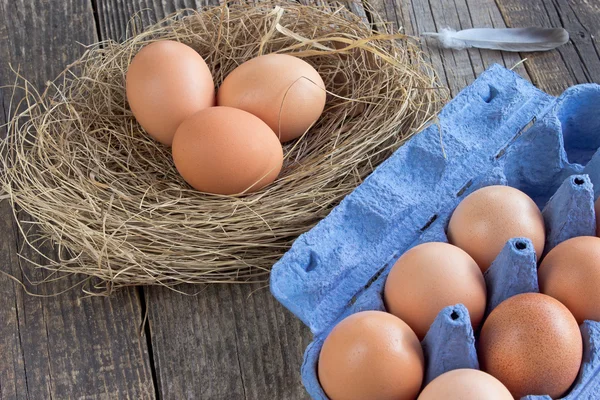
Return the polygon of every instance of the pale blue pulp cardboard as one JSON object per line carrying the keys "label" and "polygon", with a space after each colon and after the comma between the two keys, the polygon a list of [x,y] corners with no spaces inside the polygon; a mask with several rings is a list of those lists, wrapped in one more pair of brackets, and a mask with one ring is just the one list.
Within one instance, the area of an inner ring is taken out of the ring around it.
{"label": "pale blue pulp cardboard", "polygon": [[[600,194],[600,93],[600,86],[591,84],[574,86],[556,98],[542,92],[516,74],[495,64],[444,107],[439,116],[439,123],[431,125],[416,135],[384,162],[317,225],[297,239],[290,250],[274,266],[271,275],[271,290],[274,296],[308,326],[314,334],[314,340],[307,348],[302,369],[302,378],[308,392],[314,399],[327,399],[317,379],[317,359],[324,339],[335,324],[348,315],[362,310],[385,310],[381,292],[390,268],[401,254],[418,243],[447,240],[445,230],[452,211],[463,198],[480,187],[497,184],[510,185],[528,193],[542,210],[548,232],[545,252],[559,243],[574,236],[593,235],[595,231],[594,199]],[[426,383],[447,371],[457,368],[478,368],[475,339],[466,308],[458,304],[442,310],[422,343],[428,366],[425,376]],[[535,256],[531,242],[521,237],[510,240],[485,275],[489,296],[488,312],[503,300],[518,293],[538,291]],[[578,379],[566,399],[600,399],[600,322],[586,321],[581,327],[585,344],[584,361]]]}

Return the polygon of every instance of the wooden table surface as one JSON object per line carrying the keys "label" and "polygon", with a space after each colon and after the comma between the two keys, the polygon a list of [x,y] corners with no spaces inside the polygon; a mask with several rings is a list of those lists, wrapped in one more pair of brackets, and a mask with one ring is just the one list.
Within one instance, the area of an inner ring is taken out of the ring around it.
{"label": "wooden table surface", "polygon": [[[54,297],[33,297],[28,294],[16,283],[0,273],[0,399],[307,399],[299,375],[303,352],[311,339],[309,330],[273,298],[265,285],[208,285],[196,296],[185,296],[160,287],[133,288],[120,291],[109,298],[83,298],[78,290]],[[370,5],[387,19],[410,34],[452,28],[524,26],[565,27],[571,35],[571,42],[555,51],[537,54],[515,54],[474,50],[455,52],[426,46],[425,50],[453,96],[494,62],[511,68],[523,58],[528,60],[515,70],[549,93],[557,95],[571,85],[589,82],[600,83],[600,0],[370,0]],[[204,0],[0,0],[0,86],[15,81],[9,66],[19,67],[22,74],[41,87],[84,51],[83,45],[105,39],[123,40],[129,19],[140,11],[145,26],[180,8],[205,6]],[[23,278],[18,252],[22,245],[10,206],[0,201],[0,268],[18,277]],[[0,89],[0,123],[4,123],[9,113],[10,89]],[[55,293],[68,286],[68,281],[48,286],[28,288],[39,293]],[[361,0],[345,0],[350,10],[366,17]],[[147,311],[149,321],[142,327],[143,317]],[[40,259],[27,250],[26,255]]]}

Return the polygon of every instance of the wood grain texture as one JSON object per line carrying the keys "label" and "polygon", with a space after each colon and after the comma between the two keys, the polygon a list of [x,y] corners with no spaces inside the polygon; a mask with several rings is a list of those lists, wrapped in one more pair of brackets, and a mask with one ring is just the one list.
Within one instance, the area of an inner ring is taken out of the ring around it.
{"label": "wood grain texture", "polygon": [[130,37],[133,31],[133,26],[143,29],[155,23],[173,12],[184,9],[198,9],[204,6],[211,5],[218,5],[220,0],[94,0],[99,34],[102,40],[111,39],[117,41],[121,41],[128,37]]}
{"label": "wood grain texture", "polygon": [[[145,339],[139,335],[142,313],[140,300],[135,290],[123,291],[111,298],[82,298],[82,293],[76,290],[57,297],[33,297],[26,294],[22,288],[5,274],[0,275],[0,399],[114,399],[118,398],[147,399],[154,398],[154,389]],[[39,89],[85,50],[79,43],[92,43],[97,39],[90,0],[76,0],[48,2],[41,0],[0,0],[0,60],[0,81],[2,85],[14,83],[14,74],[10,71],[9,63],[26,77]],[[47,273],[35,271],[16,254],[23,244],[19,236],[11,207],[6,201],[0,204],[0,231],[3,235],[0,247],[0,269],[24,281],[22,267],[32,279],[42,279]],[[27,290],[45,295],[60,292],[77,282],[77,277],[38,287],[26,283]],[[12,91],[4,89],[1,94],[2,105],[1,124],[7,120]],[[43,257],[25,249],[22,254],[39,263]],[[47,246],[43,252],[51,258],[54,254],[53,249]],[[27,220],[27,216],[19,212],[19,218]]]}
{"label": "wood grain texture", "polygon": [[[258,284],[246,285],[216,285],[202,287],[200,293],[194,296],[178,294],[164,288],[152,288],[146,291],[153,351],[161,397],[165,399],[302,399],[308,398],[301,384],[299,374],[303,352],[310,341],[310,334],[307,328],[276,301],[265,287]],[[189,293],[200,288],[184,287],[179,288]]]}
{"label": "wood grain texture", "polygon": [[[2,358],[0,364],[0,399],[25,399],[29,397],[25,364],[25,349],[23,348],[21,335],[19,331],[23,310],[22,302],[23,294],[16,284],[4,274],[0,274],[0,353]],[[13,221],[11,217],[10,208],[4,201],[0,206],[0,228],[3,235],[0,244],[0,268],[4,271],[13,272],[14,266],[19,264],[15,250],[16,238],[13,228]],[[29,364],[30,369],[35,368]]]}
{"label": "wood grain texture", "polygon": [[[395,28],[402,30],[407,34],[416,36],[424,32],[436,32],[443,28],[449,27],[457,30],[475,27],[505,27],[501,13],[494,0],[450,0],[446,1],[434,0],[368,0],[371,7],[386,21],[392,22]],[[423,42],[423,48],[427,58],[433,65],[441,81],[450,89],[451,95],[455,96],[458,92],[468,85],[482,72],[496,62],[510,69],[521,60],[518,54],[505,53],[497,51],[472,49],[464,51],[455,51],[441,48],[434,42]],[[527,78],[527,74],[522,66],[515,68],[516,72]]]}
{"label": "wood grain texture", "polygon": [[535,84],[543,90],[555,95],[559,95],[568,87],[574,84],[591,82],[600,83],[600,2],[593,0],[533,0],[525,2],[517,0],[496,0],[507,23],[512,27],[530,26],[563,27],[570,33],[570,42],[554,51],[545,53],[531,53],[523,54],[527,59],[525,66]]}
{"label": "wood grain texture", "polygon": [[[224,0],[135,0],[94,0],[95,15],[99,33],[102,40],[111,39],[117,41],[121,41],[130,36],[138,29],[143,29],[176,11],[184,9],[198,9],[206,6],[223,4]],[[346,5],[351,11],[368,23],[367,15],[361,0],[344,0],[340,2]],[[303,4],[327,4],[327,0],[298,0]]]}

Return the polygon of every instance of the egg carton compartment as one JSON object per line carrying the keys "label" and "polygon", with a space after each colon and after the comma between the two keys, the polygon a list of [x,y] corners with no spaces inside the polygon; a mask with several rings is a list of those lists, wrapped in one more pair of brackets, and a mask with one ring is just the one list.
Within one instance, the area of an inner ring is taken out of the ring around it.
{"label": "egg carton compartment", "polygon": [[[511,71],[495,64],[443,108],[437,124],[433,124],[415,136],[383,163],[316,226],[298,238],[292,247],[272,269],[271,290],[274,296],[308,326],[314,334],[314,340],[307,348],[302,369],[303,382],[314,399],[328,399],[318,383],[317,371],[318,356],[324,339],[337,322],[353,313],[366,310],[385,310],[382,293],[387,274],[397,259],[407,250],[423,242],[448,241],[445,231],[452,211],[464,197],[481,187],[498,184],[513,186],[527,193],[542,210],[547,229],[546,252],[561,242],[574,236],[595,235],[595,217],[593,203],[600,191],[600,119],[597,115],[600,102],[600,86],[591,84],[574,86],[557,98],[547,95]],[[478,368],[475,339],[466,307],[455,305],[442,310],[422,342],[427,365],[425,383],[447,371],[458,368]],[[538,291],[536,259],[531,242],[523,237],[510,240],[484,275],[488,289],[488,313],[503,300],[515,294]],[[586,321],[581,327],[584,339],[584,362],[577,380],[566,399],[600,399],[599,356],[600,322]]]}

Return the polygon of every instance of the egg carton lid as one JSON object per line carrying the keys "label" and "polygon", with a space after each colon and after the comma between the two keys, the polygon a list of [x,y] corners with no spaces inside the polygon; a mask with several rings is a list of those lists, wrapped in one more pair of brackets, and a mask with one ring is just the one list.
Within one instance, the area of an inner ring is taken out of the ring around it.
{"label": "egg carton lid", "polygon": [[365,288],[374,281],[385,267],[418,240],[424,230],[438,218],[447,217],[454,207],[451,202],[465,193],[477,178],[492,170],[510,147],[522,145],[517,139],[554,105],[556,98],[541,91],[515,73],[499,65],[493,65],[442,109],[437,119],[421,132],[417,134],[382,164],[319,223],[296,240],[292,247],[273,267],[270,287],[274,296],[308,326],[315,336],[330,330]]}

